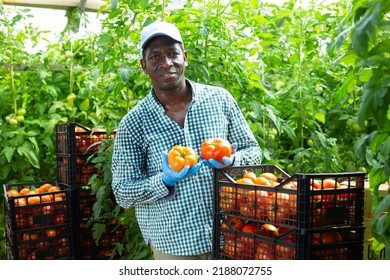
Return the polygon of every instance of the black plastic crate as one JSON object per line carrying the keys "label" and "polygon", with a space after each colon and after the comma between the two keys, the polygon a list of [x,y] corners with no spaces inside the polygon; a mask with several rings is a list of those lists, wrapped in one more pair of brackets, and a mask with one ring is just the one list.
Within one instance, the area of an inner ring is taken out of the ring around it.
{"label": "black plastic crate", "polygon": [[[214,214],[227,214],[256,222],[287,226],[300,229],[310,229],[328,226],[363,226],[364,198],[364,179],[365,173],[360,172],[342,173],[296,174],[291,177],[274,165],[261,165],[257,166],[230,167],[223,170],[214,170]],[[275,174],[277,179],[272,186],[266,185],[239,183],[238,179],[242,178],[247,172],[252,172],[258,175],[264,172],[269,172]]]}
{"label": "black plastic crate", "polygon": [[[4,192],[5,206],[5,222],[10,230],[15,231],[55,225],[67,225],[71,224],[71,204],[70,189],[65,187],[59,186],[57,181],[44,181],[40,182],[30,182],[10,184],[3,184]],[[45,187],[47,190],[50,186],[58,187],[58,190],[43,191]],[[27,190],[32,192],[25,194]],[[16,191],[18,195],[14,195]]]}
{"label": "black plastic crate", "polygon": [[76,187],[83,186],[87,185],[89,180],[92,175],[102,172],[93,165],[95,164],[88,163],[86,158],[80,155],[57,154],[57,178],[58,182],[65,184],[71,187]]}
{"label": "black plastic crate", "polygon": [[[99,244],[96,244],[94,238],[91,224],[94,222],[92,215],[93,215],[93,208],[96,201],[96,195],[92,194],[90,189],[78,188],[72,188],[73,230],[75,254],[75,259],[105,259],[111,257],[110,255],[114,247],[114,243],[122,241],[125,227],[117,225],[117,220],[113,218],[107,226],[106,233],[104,233],[99,242]],[[115,198],[112,196],[113,202]]]}
{"label": "black plastic crate", "polygon": [[57,181],[42,181],[40,182],[27,182],[3,185],[5,202],[4,205],[7,252],[8,259],[73,259],[72,217],[71,208],[71,193],[69,188],[59,185]]}
{"label": "black plastic crate", "polygon": [[75,248],[75,253],[76,259],[91,259],[98,260],[100,259],[117,258],[118,256],[116,251],[113,256],[111,256],[116,243],[122,243],[125,237],[126,226],[122,225],[111,224],[107,225],[106,231],[101,237],[97,245],[94,239],[92,227],[88,224],[87,220],[81,220],[78,228],[74,228]]}
{"label": "black plastic crate", "polygon": [[309,230],[304,230],[282,227],[276,227],[276,231],[261,230],[262,224],[256,222],[251,231],[247,229],[244,231],[221,226],[226,219],[223,215],[217,214],[215,220],[217,225],[214,230],[213,241],[213,259],[222,260],[284,260],[359,260],[363,259],[363,249],[364,227],[333,227]]}
{"label": "black plastic crate", "polygon": [[74,259],[73,249],[72,230],[70,225],[56,225],[52,226],[42,227],[19,231],[13,231],[6,227],[7,258],[11,260],[39,260],[62,259]]}
{"label": "black plastic crate", "polygon": [[74,221],[76,225],[81,221],[87,219],[91,219],[92,217],[93,211],[93,207],[96,201],[97,201],[96,196],[97,195],[92,194],[90,189],[77,188],[73,188],[72,191],[72,207],[73,211]]}
{"label": "black plastic crate", "polygon": [[56,154],[67,154],[71,155],[82,154],[91,154],[99,150],[100,145],[95,143],[101,142],[104,139],[115,137],[115,132],[108,136],[105,130],[97,129],[92,130],[81,125],[74,123],[67,123],[65,124],[60,124],[56,125]]}

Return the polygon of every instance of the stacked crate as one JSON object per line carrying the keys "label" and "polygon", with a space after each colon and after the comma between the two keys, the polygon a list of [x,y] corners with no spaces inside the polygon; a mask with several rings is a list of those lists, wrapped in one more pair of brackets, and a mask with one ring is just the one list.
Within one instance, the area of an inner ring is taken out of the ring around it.
{"label": "stacked crate", "polygon": [[[75,254],[75,259],[99,259],[106,256],[99,254],[103,251],[105,252],[113,248],[111,243],[107,245],[102,236],[99,244],[95,243],[92,230],[90,224],[93,211],[93,207],[96,201],[96,197],[87,186],[90,178],[93,174],[97,174],[100,170],[95,168],[94,164],[88,162],[88,158],[99,150],[100,146],[99,143],[104,139],[115,137],[115,133],[107,136],[106,131],[100,130],[92,130],[75,123],[65,123],[56,126],[56,142],[57,164],[57,179],[60,185],[66,186],[70,188],[72,196],[73,230]],[[115,233],[116,230],[120,231],[123,229],[115,229],[108,233],[118,237],[109,240],[115,242],[121,241],[121,237]],[[108,226],[106,231],[110,231],[110,226]]]}
{"label": "stacked crate", "polygon": [[[345,173],[297,174],[290,176],[274,165],[260,165],[256,166],[231,167],[214,171],[214,212],[213,239],[213,259],[298,259],[303,260],[334,259],[363,259],[364,222],[363,218],[364,204],[364,173],[359,172]],[[272,185],[245,183],[242,179],[248,171],[257,175],[268,173],[276,175],[277,179]],[[244,222],[244,227],[236,227]]]}
{"label": "stacked crate", "polygon": [[4,184],[5,210],[5,218],[7,258],[11,260],[37,260],[60,259],[74,259],[73,243],[70,190],[65,187],[58,187],[57,181],[48,181],[46,182],[31,182],[15,184]]}

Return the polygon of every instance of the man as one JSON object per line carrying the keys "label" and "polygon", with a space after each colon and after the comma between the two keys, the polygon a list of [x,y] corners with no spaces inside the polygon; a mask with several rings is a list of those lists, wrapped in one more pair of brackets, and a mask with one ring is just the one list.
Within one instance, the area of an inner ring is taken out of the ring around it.
{"label": "man", "polygon": [[[136,207],[137,220],[144,238],[153,250],[155,259],[209,259],[211,255],[212,218],[213,200],[212,168],[222,168],[232,165],[244,165],[259,164],[261,160],[261,150],[233,97],[229,92],[222,88],[199,84],[186,79],[185,70],[188,64],[187,55],[180,32],[174,25],[166,22],[154,22],[142,30],[141,37],[141,63],[143,71],[149,76],[152,82],[152,88],[149,94],[123,118],[119,125],[115,141],[112,165],[113,176],[112,187],[118,204],[125,208]],[[179,145],[191,147],[200,155],[200,148],[203,140],[221,138],[233,143],[233,155],[229,158],[225,157],[222,163],[211,160],[202,160],[190,169],[188,165],[180,172],[173,171],[168,165],[166,155],[172,146]]]}

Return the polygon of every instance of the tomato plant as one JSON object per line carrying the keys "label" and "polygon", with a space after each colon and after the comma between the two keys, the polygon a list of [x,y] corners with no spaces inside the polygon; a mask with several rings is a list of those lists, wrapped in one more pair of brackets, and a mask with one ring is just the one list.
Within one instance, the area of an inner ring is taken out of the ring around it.
{"label": "tomato plant", "polygon": [[176,146],[172,147],[168,153],[168,162],[171,168],[176,171],[179,172],[187,165],[191,167],[198,163],[198,156],[196,152],[190,147],[175,145]]}
{"label": "tomato plant", "polygon": [[218,160],[216,161],[222,162],[223,157],[230,157],[232,153],[232,147],[229,141],[222,139],[216,138],[218,139],[210,139],[203,142],[201,146],[201,157],[206,160],[213,159]]}
{"label": "tomato plant", "polygon": [[[263,151],[263,163],[279,164],[290,173],[355,171],[359,168],[366,168],[369,173],[375,208],[379,203],[377,187],[390,177],[388,98],[389,63],[385,58],[389,56],[387,27],[389,7],[388,0],[355,1],[350,4],[344,1],[324,6],[318,1],[309,7],[300,7],[294,0],[278,6],[256,1],[234,1],[224,5],[217,1],[187,1],[185,8],[166,9],[167,1],[145,2],[126,1],[112,1],[107,18],[102,21],[102,32],[98,35],[78,37],[64,32],[54,44],[49,44],[45,50],[32,53],[25,46],[39,44],[46,34],[25,21],[29,15],[21,12],[13,16],[0,6],[0,15],[6,20],[0,21],[0,39],[2,46],[0,57],[0,182],[33,181],[56,177],[56,170],[54,126],[58,123],[73,121],[90,127],[99,126],[110,129],[116,128],[119,120],[149,92],[151,85],[139,68],[137,40],[127,40],[137,37],[142,26],[157,18],[175,22],[182,31],[190,63],[185,74],[191,80],[226,87],[237,101]],[[220,201],[223,211],[233,211],[237,198],[236,190],[224,189]],[[376,237],[389,244],[388,228],[378,227]],[[5,258],[4,228],[0,227],[0,258]],[[80,149],[85,151],[89,143],[85,140]],[[109,170],[104,172],[109,179]],[[0,199],[0,210],[4,206]],[[5,219],[1,211],[0,220]],[[327,198],[319,195],[318,200]]]}

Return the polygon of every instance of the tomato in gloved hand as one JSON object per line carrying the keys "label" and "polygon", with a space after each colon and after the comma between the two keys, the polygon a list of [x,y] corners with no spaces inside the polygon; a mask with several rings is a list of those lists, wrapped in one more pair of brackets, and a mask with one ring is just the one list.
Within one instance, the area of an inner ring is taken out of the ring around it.
{"label": "tomato in gloved hand", "polygon": [[197,154],[192,148],[184,146],[174,145],[168,153],[168,162],[171,168],[177,172],[180,172],[183,168],[184,166],[188,165],[191,167],[198,163],[198,156]]}
{"label": "tomato in gloved hand", "polygon": [[229,158],[232,154],[232,146],[229,141],[222,139],[216,138],[218,139],[210,139],[203,142],[201,148],[201,157],[206,160],[208,160],[212,158],[220,162],[223,162],[223,157],[227,157]]}

